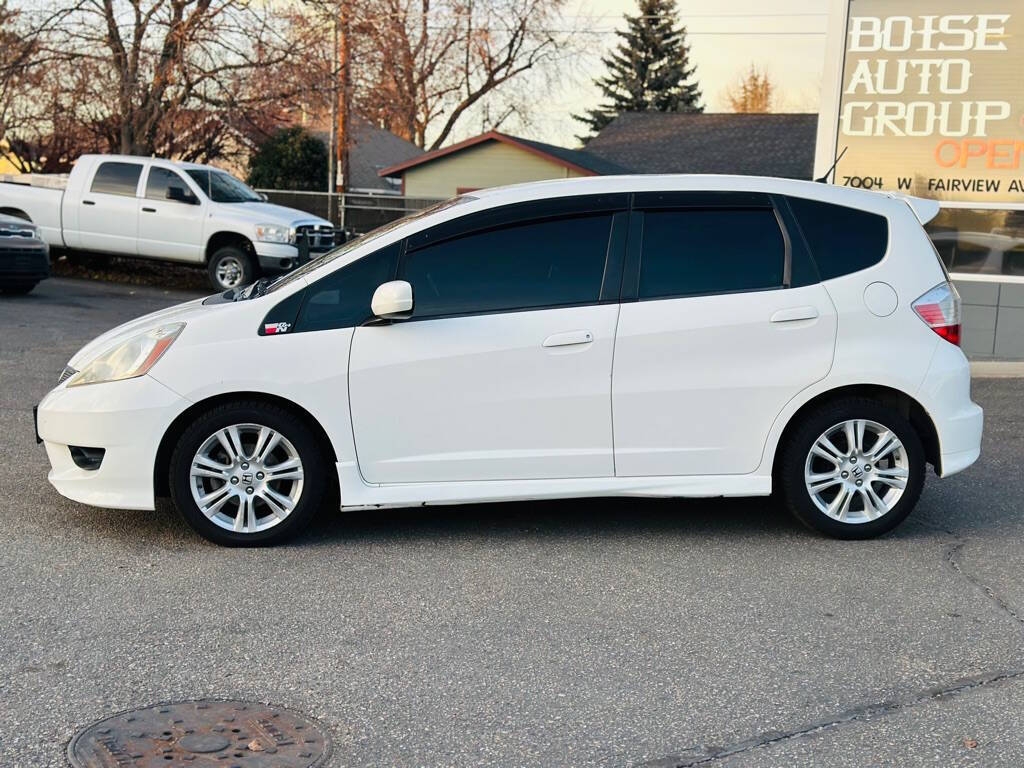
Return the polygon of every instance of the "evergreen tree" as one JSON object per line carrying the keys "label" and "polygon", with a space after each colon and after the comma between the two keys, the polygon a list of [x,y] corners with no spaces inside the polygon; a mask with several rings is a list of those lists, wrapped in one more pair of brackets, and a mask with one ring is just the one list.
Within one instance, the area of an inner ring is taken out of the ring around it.
{"label": "evergreen tree", "polygon": [[328,175],[328,151],[323,142],[305,131],[301,126],[281,128],[260,145],[250,158],[249,163],[248,183],[255,187],[291,190],[321,190],[325,188]]}
{"label": "evergreen tree", "polygon": [[[675,0],[638,0],[639,12],[636,16],[626,15],[627,29],[615,32],[621,40],[613,51],[602,59],[608,73],[595,81],[606,99],[600,107],[572,117],[588,126],[594,135],[620,113],[633,111],[702,112],[700,86],[692,79],[696,68],[690,64],[685,27],[677,26],[677,10]],[[589,137],[580,137],[584,144]]]}

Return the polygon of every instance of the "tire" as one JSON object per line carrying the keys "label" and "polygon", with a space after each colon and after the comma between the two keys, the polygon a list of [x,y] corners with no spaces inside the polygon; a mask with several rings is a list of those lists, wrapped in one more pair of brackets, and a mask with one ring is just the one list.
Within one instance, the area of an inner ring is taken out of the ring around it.
{"label": "tire", "polygon": [[[188,524],[204,538],[223,546],[267,546],[285,541],[303,530],[320,508],[325,492],[331,485],[329,466],[317,438],[306,422],[287,409],[260,401],[243,401],[218,406],[198,416],[181,436],[171,456],[168,483],[174,505]],[[240,438],[242,450],[229,454],[225,446],[237,447],[236,436]],[[274,470],[287,462],[289,466],[277,471],[283,478],[271,479]],[[266,455],[261,458],[257,451],[260,439]],[[205,497],[205,514],[199,503]],[[239,518],[251,506],[252,513]],[[274,433],[282,438],[274,444]]]}
{"label": "tire", "polygon": [[[785,505],[794,516],[811,529],[839,539],[865,539],[881,535],[893,529],[908,516],[916,504],[923,488],[926,460],[920,438],[908,420],[896,409],[868,398],[845,398],[825,404],[806,415],[781,447],[777,476]],[[852,425],[855,449],[859,424],[863,423],[860,450],[849,451],[847,423]],[[837,460],[826,459],[825,454],[838,453]],[[830,442],[831,450],[819,441],[824,437]],[[898,446],[892,449],[891,436],[895,436]]]}
{"label": "tire", "polygon": [[220,292],[247,285],[255,280],[256,272],[254,263],[250,255],[240,248],[235,246],[225,246],[218,249],[210,258],[208,264],[208,274],[211,285],[216,291]]}
{"label": "tire", "polygon": [[0,289],[3,293],[11,295],[25,295],[29,293],[34,289],[38,282],[37,280],[32,282],[22,283],[14,283],[5,285]]}

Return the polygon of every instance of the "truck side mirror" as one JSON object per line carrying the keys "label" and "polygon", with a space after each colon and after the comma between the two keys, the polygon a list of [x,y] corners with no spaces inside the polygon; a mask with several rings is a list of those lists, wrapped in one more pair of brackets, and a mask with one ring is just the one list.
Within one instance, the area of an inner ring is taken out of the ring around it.
{"label": "truck side mirror", "polygon": [[167,189],[166,196],[167,200],[189,204],[198,204],[198,201],[194,194],[179,185],[169,185]]}

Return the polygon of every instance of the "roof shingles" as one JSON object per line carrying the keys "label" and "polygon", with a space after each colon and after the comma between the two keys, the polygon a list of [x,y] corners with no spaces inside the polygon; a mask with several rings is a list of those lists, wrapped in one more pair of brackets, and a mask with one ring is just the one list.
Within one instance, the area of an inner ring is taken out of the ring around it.
{"label": "roof shingles", "polygon": [[812,179],[817,121],[817,114],[799,113],[754,114],[750,113],[678,113],[645,112],[620,114],[586,145],[586,152],[636,173],[708,173],[771,176],[799,179]]}

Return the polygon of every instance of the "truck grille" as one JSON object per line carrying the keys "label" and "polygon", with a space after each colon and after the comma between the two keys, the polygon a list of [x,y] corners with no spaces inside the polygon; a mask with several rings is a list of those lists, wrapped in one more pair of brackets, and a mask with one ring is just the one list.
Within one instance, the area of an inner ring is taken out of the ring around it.
{"label": "truck grille", "polygon": [[3,260],[0,264],[0,271],[9,272],[38,268],[40,264],[47,263],[45,250],[41,247],[32,249],[4,247],[4,243],[0,240],[0,256]]}
{"label": "truck grille", "polygon": [[29,239],[35,239],[35,234],[34,230],[25,228],[13,223],[4,223],[0,225],[0,237],[19,237]]}
{"label": "truck grille", "polygon": [[296,227],[296,234],[297,238],[304,235],[308,241],[310,253],[321,253],[331,249],[335,246],[336,234],[335,228],[329,225],[300,225]]}

